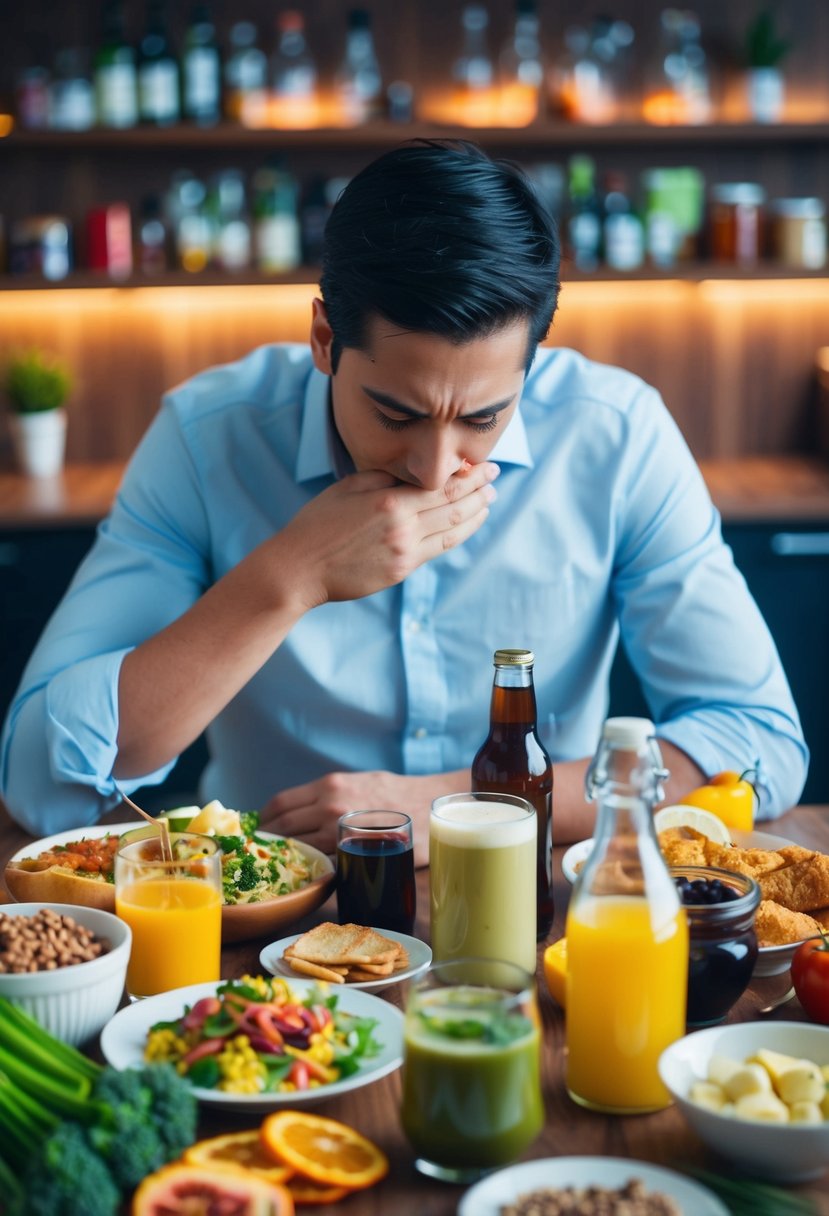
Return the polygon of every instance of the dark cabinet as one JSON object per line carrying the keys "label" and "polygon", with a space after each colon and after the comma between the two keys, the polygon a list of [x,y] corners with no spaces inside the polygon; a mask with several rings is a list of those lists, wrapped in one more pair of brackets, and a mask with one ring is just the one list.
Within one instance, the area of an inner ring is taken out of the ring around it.
{"label": "dark cabinet", "polygon": [[[782,522],[734,523],[724,525],[723,533],[773,635],[796,702],[811,755],[809,772],[802,798],[802,803],[829,803],[829,587],[829,520],[809,522],[789,521]],[[634,674],[621,646],[612,669],[610,685],[610,713],[645,714],[649,712]]]}

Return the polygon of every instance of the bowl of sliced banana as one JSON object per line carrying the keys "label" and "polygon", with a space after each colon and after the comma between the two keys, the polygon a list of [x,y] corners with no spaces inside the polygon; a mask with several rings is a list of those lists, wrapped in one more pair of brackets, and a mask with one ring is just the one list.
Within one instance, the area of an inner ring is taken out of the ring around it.
{"label": "bowl of sliced banana", "polygon": [[829,1027],[786,1021],[764,1021],[713,1027],[686,1035],[662,1052],[659,1062],[660,1077],[691,1127],[714,1152],[751,1175],[786,1182],[801,1182],[819,1177],[829,1165]]}

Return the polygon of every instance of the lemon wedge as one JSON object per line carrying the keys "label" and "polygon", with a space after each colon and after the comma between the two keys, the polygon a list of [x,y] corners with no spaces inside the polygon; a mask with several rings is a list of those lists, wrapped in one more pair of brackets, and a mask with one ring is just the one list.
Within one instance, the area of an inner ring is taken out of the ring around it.
{"label": "lemon wedge", "polygon": [[201,809],[188,825],[188,831],[203,834],[242,835],[240,816],[238,811],[225,808],[219,800],[212,800]]}
{"label": "lemon wedge", "polygon": [[566,937],[563,937],[556,942],[546,948],[543,957],[543,965],[546,982],[551,995],[561,1006],[565,1007],[566,995],[567,963],[567,952]]}
{"label": "lemon wedge", "polygon": [[687,805],[673,805],[664,807],[654,814],[654,826],[657,834],[669,829],[685,827],[692,828],[717,843],[728,846],[732,843],[728,828],[720,818],[707,810]]}

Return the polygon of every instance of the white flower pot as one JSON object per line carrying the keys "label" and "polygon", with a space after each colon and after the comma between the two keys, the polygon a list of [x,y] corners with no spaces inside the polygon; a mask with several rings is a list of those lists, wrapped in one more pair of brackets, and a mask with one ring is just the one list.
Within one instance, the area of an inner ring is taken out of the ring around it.
{"label": "white flower pot", "polygon": [[749,70],[747,74],[748,105],[751,116],[755,121],[762,123],[771,123],[779,121],[783,111],[785,95],[785,84],[782,72],[776,67],[763,67]]}
{"label": "white flower pot", "polygon": [[56,476],[63,467],[65,451],[67,418],[64,408],[26,414],[14,414],[10,416],[11,433],[17,460],[22,473],[34,477],[44,478]]}

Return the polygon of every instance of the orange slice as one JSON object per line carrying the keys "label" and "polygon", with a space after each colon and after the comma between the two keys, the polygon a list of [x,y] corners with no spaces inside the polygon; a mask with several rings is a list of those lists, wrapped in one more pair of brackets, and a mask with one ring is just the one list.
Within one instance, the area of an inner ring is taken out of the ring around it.
{"label": "orange slice", "polygon": [[388,1159],[378,1147],[352,1128],[338,1121],[297,1111],[287,1110],[272,1114],[264,1120],[260,1132],[264,1146],[277,1158],[317,1182],[352,1189],[359,1189],[370,1186],[386,1175],[389,1169]]}
{"label": "orange slice", "polygon": [[337,1202],[351,1192],[348,1187],[331,1185],[316,1182],[305,1176],[295,1173],[286,1185],[296,1206],[303,1206],[327,1204]]}
{"label": "orange slice", "polygon": [[261,1141],[258,1128],[217,1136],[199,1141],[185,1150],[182,1158],[187,1164],[220,1168],[245,1168],[270,1183],[285,1183],[294,1172],[292,1168],[274,1159],[273,1155],[267,1152]]}
{"label": "orange slice", "polygon": [[174,1213],[197,1212],[232,1212],[236,1216],[294,1216],[293,1200],[284,1186],[269,1183],[242,1169],[218,1168],[177,1162],[162,1168],[144,1179],[135,1192],[131,1208],[132,1216],[170,1216]]}

